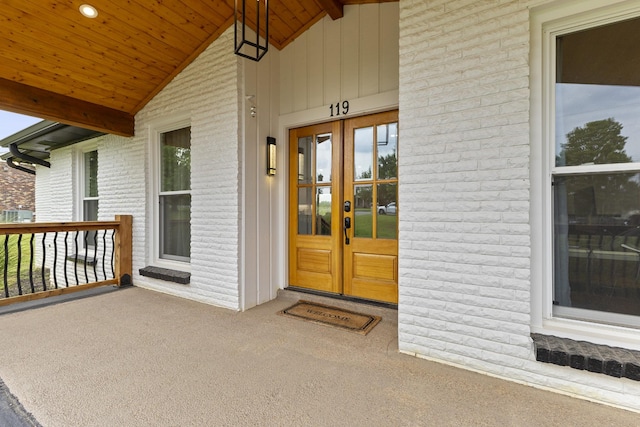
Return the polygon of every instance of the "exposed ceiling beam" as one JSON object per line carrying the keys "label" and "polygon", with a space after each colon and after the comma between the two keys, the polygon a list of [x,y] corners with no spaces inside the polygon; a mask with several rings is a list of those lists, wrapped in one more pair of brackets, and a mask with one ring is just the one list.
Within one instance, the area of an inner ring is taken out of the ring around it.
{"label": "exposed ceiling beam", "polygon": [[0,79],[0,109],[31,116],[50,120],[107,133],[130,137],[134,135],[134,116],[128,113],[73,98],[22,84],[6,79]]}
{"label": "exposed ceiling beam", "polygon": [[342,18],[344,14],[343,9],[343,4],[338,0],[317,0],[321,6],[333,20]]}

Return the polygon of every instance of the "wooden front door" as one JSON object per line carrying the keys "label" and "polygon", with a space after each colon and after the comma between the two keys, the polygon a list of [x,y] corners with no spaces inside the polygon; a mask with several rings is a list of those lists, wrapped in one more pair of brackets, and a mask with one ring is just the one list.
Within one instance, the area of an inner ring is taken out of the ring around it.
{"label": "wooden front door", "polygon": [[398,169],[397,165],[398,139],[397,111],[395,111],[290,130],[289,225],[289,285],[374,300],[397,303],[398,246],[397,241],[398,219]]}

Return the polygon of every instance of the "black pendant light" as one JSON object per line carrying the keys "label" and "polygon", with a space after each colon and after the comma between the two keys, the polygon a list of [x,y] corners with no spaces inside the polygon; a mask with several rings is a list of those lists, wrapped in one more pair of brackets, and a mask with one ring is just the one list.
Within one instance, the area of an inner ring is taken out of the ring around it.
{"label": "black pendant light", "polygon": [[[235,0],[234,29],[235,30],[234,39],[235,54],[258,62],[268,51],[269,37],[269,15],[268,0]],[[247,2],[254,4],[256,9],[255,32],[255,40],[249,38],[247,33],[254,33],[247,26]],[[260,35],[261,29],[264,29],[265,37],[261,39]]]}

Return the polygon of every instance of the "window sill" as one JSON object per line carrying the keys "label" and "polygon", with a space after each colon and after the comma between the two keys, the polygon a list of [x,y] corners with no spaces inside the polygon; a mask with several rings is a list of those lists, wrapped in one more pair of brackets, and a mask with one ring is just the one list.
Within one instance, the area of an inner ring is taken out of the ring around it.
{"label": "window sill", "polygon": [[181,284],[190,284],[190,279],[191,273],[182,271],[165,268],[151,266],[147,266],[139,270],[139,274],[146,277],[149,277]]}
{"label": "window sill", "polygon": [[585,370],[596,373],[600,373],[618,378],[623,377],[636,381],[640,381],[640,351],[629,350],[620,348],[594,344],[582,341],[576,341],[571,339],[533,333],[530,337],[533,339],[537,361],[555,364],[561,366],[569,366],[575,369]]}

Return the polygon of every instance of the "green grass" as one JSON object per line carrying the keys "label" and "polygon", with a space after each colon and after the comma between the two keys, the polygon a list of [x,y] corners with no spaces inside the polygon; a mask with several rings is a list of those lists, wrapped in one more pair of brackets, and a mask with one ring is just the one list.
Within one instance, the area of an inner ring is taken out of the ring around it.
{"label": "green grass", "polygon": [[[8,241],[8,264],[7,279],[10,285],[16,282],[18,263],[18,235],[10,235]],[[27,234],[23,235],[20,243],[21,251],[21,269],[20,273],[21,277],[28,276],[29,271],[30,245],[31,234]],[[0,289],[4,290],[4,281],[5,247],[6,235],[0,235]]]}
{"label": "green grass", "polygon": [[[384,239],[397,239],[397,215],[378,215],[377,216],[377,237]],[[355,229],[355,237],[372,238],[372,215],[360,214],[358,215],[354,215]]]}

